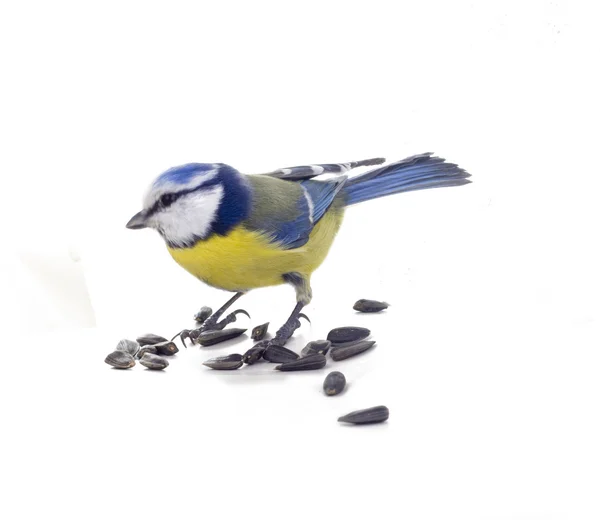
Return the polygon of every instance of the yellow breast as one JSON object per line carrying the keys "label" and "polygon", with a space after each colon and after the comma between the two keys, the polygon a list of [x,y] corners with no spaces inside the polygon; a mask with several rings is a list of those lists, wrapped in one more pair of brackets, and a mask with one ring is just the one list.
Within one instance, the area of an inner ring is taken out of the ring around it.
{"label": "yellow breast", "polygon": [[199,242],[194,247],[181,249],[167,248],[176,262],[193,275],[210,285],[230,291],[244,291],[254,288],[276,285],[283,283],[282,275],[289,272],[297,272],[309,276],[325,259],[343,218],[343,209],[332,208],[317,224],[312,231],[308,242],[300,248],[285,250],[272,243],[264,236],[257,232],[248,230],[241,225],[235,228],[226,236],[215,236]]}

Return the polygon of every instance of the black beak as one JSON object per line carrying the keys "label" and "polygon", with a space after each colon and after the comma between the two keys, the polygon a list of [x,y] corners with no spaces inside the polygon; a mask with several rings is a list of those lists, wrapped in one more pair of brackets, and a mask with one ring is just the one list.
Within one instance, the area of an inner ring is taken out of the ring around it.
{"label": "black beak", "polygon": [[142,229],[147,227],[146,220],[147,215],[146,211],[143,210],[133,216],[125,226],[129,229]]}

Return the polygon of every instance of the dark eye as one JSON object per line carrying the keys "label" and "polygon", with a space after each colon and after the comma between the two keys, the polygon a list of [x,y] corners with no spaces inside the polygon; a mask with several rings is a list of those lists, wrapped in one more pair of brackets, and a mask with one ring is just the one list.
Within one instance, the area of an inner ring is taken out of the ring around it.
{"label": "dark eye", "polygon": [[171,193],[164,193],[160,198],[160,204],[164,207],[166,207],[170,205],[174,202],[176,198],[175,194]]}

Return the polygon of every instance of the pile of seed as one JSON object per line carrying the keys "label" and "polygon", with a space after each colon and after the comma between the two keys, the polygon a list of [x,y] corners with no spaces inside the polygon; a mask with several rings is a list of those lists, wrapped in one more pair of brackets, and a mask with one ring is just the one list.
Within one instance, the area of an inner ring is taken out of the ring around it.
{"label": "pile of seed", "polygon": [[[326,366],[328,353],[332,361],[340,361],[358,355],[372,348],[376,342],[365,340],[370,334],[370,330],[362,327],[340,327],[330,331],[326,340],[318,340],[309,342],[299,354],[283,346],[274,345],[257,344],[243,354],[233,354],[210,359],[203,364],[215,370],[234,370],[240,368],[245,364],[251,365],[261,360],[276,364],[275,369],[281,371],[299,371],[320,369]],[[230,338],[225,331],[213,331],[201,334],[198,340],[202,346],[212,345]],[[211,334],[211,339],[209,343],[201,341],[204,334]],[[253,331],[253,336],[263,338],[266,332],[265,323],[265,328],[259,335]]]}
{"label": "pile of seed", "polygon": [[[377,343],[373,340],[368,340],[371,333],[369,329],[363,327],[349,326],[335,328],[329,331],[326,339],[311,341],[303,348],[299,354],[283,346],[268,343],[264,338],[268,335],[268,322],[253,328],[251,335],[252,339],[258,342],[243,354],[238,353],[212,358],[202,363],[213,370],[236,370],[245,365],[253,365],[261,360],[276,364],[275,371],[290,372],[324,369],[329,359],[337,363],[368,351]],[[179,350],[173,341],[153,334],[146,334],[135,341],[124,339],[119,342],[115,350],[105,358],[105,363],[119,369],[126,369],[134,367],[137,359],[142,365],[151,370],[161,370],[170,365],[164,356],[172,356]],[[215,345],[242,335],[247,329],[232,328],[202,332],[198,329],[187,331],[186,337],[204,347]],[[338,418],[339,423],[364,424],[384,422],[389,418],[389,410],[384,405],[355,411]],[[333,371],[328,374],[323,383],[323,390],[326,396],[340,395],[346,387],[346,378],[340,371]],[[359,312],[370,313],[379,312],[387,308],[389,304],[372,300],[361,299],[354,304],[353,309]],[[197,323],[202,324],[212,313],[211,307],[203,307],[194,317]],[[182,341],[185,347],[183,334]]]}
{"label": "pile of seed", "polygon": [[151,370],[162,370],[170,365],[164,356],[171,356],[175,354],[179,351],[178,347],[172,342],[161,336],[150,334],[138,337],[136,340],[123,339],[118,343],[114,351],[105,358],[105,362],[111,366],[118,369],[128,369],[134,367],[137,359],[141,365]]}

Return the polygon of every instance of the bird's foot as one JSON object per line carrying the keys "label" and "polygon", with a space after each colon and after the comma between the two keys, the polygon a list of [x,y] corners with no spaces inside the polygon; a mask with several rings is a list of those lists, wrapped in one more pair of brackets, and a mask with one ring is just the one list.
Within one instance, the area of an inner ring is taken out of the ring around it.
{"label": "bird's foot", "polygon": [[296,316],[292,315],[286,322],[277,332],[273,338],[269,340],[264,340],[267,347],[272,346],[278,346],[283,347],[293,335],[296,329],[302,327],[299,318],[303,318],[311,324],[310,320],[304,313],[300,313]]}
{"label": "bird's foot", "polygon": [[223,330],[227,325],[236,321],[238,314],[243,314],[250,318],[249,313],[243,309],[238,309],[228,314],[226,317],[219,321],[220,314],[216,313],[212,314],[209,318],[204,321],[200,327],[193,329],[184,329],[174,336],[171,341],[172,341],[179,336],[184,347],[188,348],[184,340],[189,339],[194,345],[202,332]]}
{"label": "bird's foot", "polygon": [[235,322],[237,319],[237,314],[243,314],[250,318],[249,314],[246,310],[242,309],[238,309],[230,313],[224,318],[218,322],[219,315],[214,314],[206,320],[200,328],[202,329],[202,332],[207,331],[221,330],[231,323]]}
{"label": "bird's foot", "polygon": [[203,331],[201,327],[194,329],[184,329],[175,335],[170,341],[174,341],[179,336],[183,346],[187,348],[185,341],[187,339],[189,339],[193,345]]}

